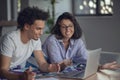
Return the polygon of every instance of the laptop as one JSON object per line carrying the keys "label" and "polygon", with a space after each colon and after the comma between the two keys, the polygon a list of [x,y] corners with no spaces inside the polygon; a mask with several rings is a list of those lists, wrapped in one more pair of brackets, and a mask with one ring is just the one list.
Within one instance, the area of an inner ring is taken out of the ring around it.
{"label": "laptop", "polygon": [[[44,76],[50,76],[57,77],[55,76],[65,78],[71,78],[84,79],[96,73],[98,68],[100,56],[101,50],[101,48],[97,49],[89,51],[88,52],[88,58],[86,63],[86,67],[82,70],[78,71],[73,71],[61,73],[62,72],[58,73],[50,73],[46,75],[46,73]],[[43,73],[42,75],[40,74],[39,73],[36,77],[36,79],[37,79],[43,76]]]}
{"label": "laptop", "polygon": [[59,75],[59,77],[68,78],[73,78],[84,79],[96,73],[98,69],[99,62],[101,50],[101,48],[93,50],[92,50],[88,52],[88,59],[87,60],[85,69],[80,71],[72,71],[64,73]]}

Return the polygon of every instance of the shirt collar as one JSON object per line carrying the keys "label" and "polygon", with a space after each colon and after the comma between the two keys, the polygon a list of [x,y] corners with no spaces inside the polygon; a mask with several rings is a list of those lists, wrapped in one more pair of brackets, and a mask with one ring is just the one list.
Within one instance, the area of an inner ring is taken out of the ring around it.
{"label": "shirt collar", "polygon": [[[74,41],[76,41],[74,39],[70,39],[70,44],[73,45],[74,45]],[[61,39],[59,39],[58,42],[63,43],[63,40]]]}

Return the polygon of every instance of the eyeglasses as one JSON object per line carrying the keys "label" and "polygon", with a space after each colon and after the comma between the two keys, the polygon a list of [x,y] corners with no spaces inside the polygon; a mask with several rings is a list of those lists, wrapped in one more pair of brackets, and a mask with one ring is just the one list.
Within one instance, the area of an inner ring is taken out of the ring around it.
{"label": "eyeglasses", "polygon": [[61,28],[64,29],[69,29],[67,28],[71,29],[75,27],[72,25],[67,26],[65,25],[61,25]]}

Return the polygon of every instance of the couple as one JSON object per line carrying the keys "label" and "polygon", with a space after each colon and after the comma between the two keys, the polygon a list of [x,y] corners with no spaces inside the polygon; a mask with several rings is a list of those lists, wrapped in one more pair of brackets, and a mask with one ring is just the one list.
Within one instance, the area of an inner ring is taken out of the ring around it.
{"label": "couple", "polygon": [[[84,44],[80,38],[81,38],[82,33],[80,28],[76,20],[71,14],[67,13],[63,13],[58,19],[55,26],[52,31],[52,35],[47,39],[43,47],[43,50],[45,54],[50,55],[47,57],[49,57],[51,64],[47,63],[47,62],[44,57],[43,54],[41,47],[40,35],[43,33],[44,26],[46,21],[48,17],[48,14],[45,12],[41,10],[36,7],[27,7],[19,13],[17,20],[18,25],[18,29],[15,31],[8,33],[2,37],[0,44],[0,77],[2,77],[6,78],[10,80],[34,80],[34,76],[36,75],[33,71],[32,73],[32,69],[30,68],[26,70],[23,73],[19,74],[13,73],[9,70],[13,70],[11,69],[19,67],[21,68],[25,67],[24,63],[31,55],[33,51],[36,60],[39,66],[40,71],[45,72],[55,72],[59,71],[63,69],[67,66],[71,65],[72,61],[76,62],[73,55],[75,55],[79,56],[78,58],[85,60],[87,60],[86,48],[85,48]],[[102,66],[102,68],[105,68],[112,69],[120,67],[117,63],[113,62],[114,63],[108,63]],[[74,44],[76,45],[77,43],[77,48],[75,48]],[[67,60],[71,58],[73,60]],[[50,41],[50,47],[49,44],[48,44]],[[58,52],[63,51],[60,53]],[[79,35],[78,33],[79,31]]]}

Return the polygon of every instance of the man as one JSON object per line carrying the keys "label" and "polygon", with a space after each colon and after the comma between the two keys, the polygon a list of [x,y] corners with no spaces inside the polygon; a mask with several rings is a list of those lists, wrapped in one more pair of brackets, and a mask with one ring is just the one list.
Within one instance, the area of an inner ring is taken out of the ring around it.
{"label": "man", "polygon": [[18,66],[22,68],[23,67],[25,66],[24,63],[31,55],[33,51],[34,53],[34,55],[37,62],[41,71],[44,72],[50,72],[59,71],[59,69],[60,69],[58,64],[48,64],[44,58],[43,53],[42,55],[41,45],[40,36],[43,32],[44,27],[45,23],[45,21],[48,17],[48,14],[45,12],[41,10],[40,10],[36,7],[30,8],[32,7],[27,7],[19,13],[19,15],[17,19],[18,24],[18,28],[17,30],[7,34],[3,36],[0,45],[0,76],[4,77],[10,80],[33,80],[35,75],[36,74],[32,72],[31,68],[30,68],[23,73],[22,74],[18,74],[10,72],[10,68],[11,69],[18,67]]}

